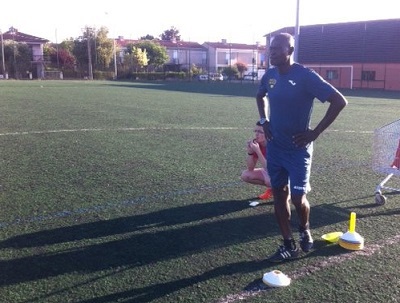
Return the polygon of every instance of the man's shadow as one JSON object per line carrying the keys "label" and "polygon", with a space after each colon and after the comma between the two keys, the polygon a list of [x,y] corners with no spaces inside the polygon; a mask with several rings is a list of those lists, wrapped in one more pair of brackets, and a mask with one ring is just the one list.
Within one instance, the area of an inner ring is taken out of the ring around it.
{"label": "man's shadow", "polygon": [[[237,216],[232,214],[249,208],[248,200],[239,201],[235,200],[194,204],[158,211],[146,214],[89,223],[43,231],[12,237],[0,243],[1,248],[30,248],[47,251],[46,246],[63,244],[69,242],[74,243],[72,249],[70,244],[61,245],[63,248],[47,253],[0,261],[0,285],[8,285],[51,277],[73,272],[95,272],[120,267],[138,267],[148,264],[180,257],[206,250],[230,246],[236,243],[244,243],[267,236],[271,233],[275,233],[274,228],[275,222],[264,213],[247,216]],[[111,236],[111,240],[106,239],[100,243],[96,239]]]}

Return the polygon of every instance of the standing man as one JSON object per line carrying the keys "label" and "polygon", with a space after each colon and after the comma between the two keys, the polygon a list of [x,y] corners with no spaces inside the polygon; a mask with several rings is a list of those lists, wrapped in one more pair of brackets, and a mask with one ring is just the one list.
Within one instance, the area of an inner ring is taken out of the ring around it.
{"label": "standing man", "polygon": [[[311,189],[309,184],[313,150],[313,143],[326,128],[332,124],[343,108],[347,105],[347,101],[343,95],[315,72],[293,61],[294,45],[294,39],[289,33],[280,33],[272,41],[270,47],[270,63],[274,66],[267,71],[262,78],[256,98],[258,110],[267,141],[267,168],[271,181],[274,199],[274,211],[283,239],[283,245],[279,247],[276,253],[269,257],[270,262],[280,262],[298,257],[299,250],[294,239],[290,225],[291,213],[289,202],[289,197],[294,205],[299,218],[300,248],[307,253],[313,246],[309,220],[310,208],[306,195]],[[310,129],[310,121],[315,97],[322,102],[328,101],[329,106],[325,115],[314,129]]]}

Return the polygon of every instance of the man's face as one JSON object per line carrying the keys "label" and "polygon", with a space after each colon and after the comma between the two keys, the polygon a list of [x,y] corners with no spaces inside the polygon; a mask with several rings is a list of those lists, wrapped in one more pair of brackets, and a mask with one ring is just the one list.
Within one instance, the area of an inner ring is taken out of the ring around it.
{"label": "man's face", "polygon": [[291,49],[288,44],[287,40],[278,37],[274,39],[273,39],[270,46],[270,61],[272,65],[277,66],[284,65],[285,63],[289,61],[291,53],[290,51]]}

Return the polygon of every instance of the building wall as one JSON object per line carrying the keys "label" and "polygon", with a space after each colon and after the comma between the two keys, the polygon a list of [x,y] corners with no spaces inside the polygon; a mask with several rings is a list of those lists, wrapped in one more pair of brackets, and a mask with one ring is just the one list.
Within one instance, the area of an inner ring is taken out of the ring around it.
{"label": "building wall", "polygon": [[[311,64],[306,64],[307,67],[311,68],[321,75],[326,80],[337,88],[354,89],[375,89],[400,91],[400,64],[391,63],[387,64],[375,63],[357,63],[351,64],[346,63],[346,64],[325,65]],[[371,79],[362,75],[364,73],[369,74],[373,74],[373,78]],[[334,73],[337,77],[331,78]]]}
{"label": "building wall", "polygon": [[208,50],[208,64],[207,68],[208,72],[216,72],[217,60],[217,52],[215,48],[213,47],[209,47]]}
{"label": "building wall", "polygon": [[[265,57],[262,51],[258,51],[238,49],[219,49],[209,48],[210,60],[210,71],[216,72],[221,69],[226,67],[233,66],[238,63],[244,63],[247,67],[249,72],[253,70],[256,71],[261,68],[265,68],[265,60],[261,59]],[[252,62],[254,57],[254,63]]]}
{"label": "building wall", "polygon": [[385,89],[390,90],[399,90],[400,92],[400,64],[386,64],[386,74]]}
{"label": "building wall", "polygon": [[327,65],[309,64],[304,65],[316,71],[320,75],[327,81],[333,85],[338,88],[346,88],[350,89],[353,88],[353,84],[351,80],[354,70],[353,66],[349,65]]}
{"label": "building wall", "polygon": [[[359,88],[393,90],[400,91],[400,19],[390,19],[386,20],[377,20],[301,26],[298,46],[298,62],[307,66],[320,67],[318,71],[323,78],[339,88]],[[327,77],[327,69],[320,66],[332,66],[345,65],[354,67],[352,76],[349,68],[336,68],[338,77],[334,79]],[[283,32],[294,34],[294,27],[286,27],[266,35],[266,45],[268,50],[271,38],[278,33]]]}
{"label": "building wall", "polygon": [[44,78],[44,67],[43,48],[43,44],[34,44],[31,46],[32,50],[32,67],[37,69],[35,73],[37,78],[42,79]]}
{"label": "building wall", "polygon": [[201,66],[205,64],[206,62],[206,52],[199,50],[176,48],[172,49],[170,48],[166,50],[169,57],[169,62],[167,62],[173,64],[190,65],[194,64],[197,66]]}

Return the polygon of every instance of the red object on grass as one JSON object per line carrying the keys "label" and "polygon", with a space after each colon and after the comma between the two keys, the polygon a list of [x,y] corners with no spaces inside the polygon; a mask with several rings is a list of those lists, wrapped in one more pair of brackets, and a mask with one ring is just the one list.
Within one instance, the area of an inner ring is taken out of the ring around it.
{"label": "red object on grass", "polygon": [[263,200],[267,200],[273,197],[272,189],[268,188],[264,193],[258,196],[259,199]]}
{"label": "red object on grass", "polygon": [[399,169],[400,169],[400,140],[399,138],[399,142],[396,153],[395,158],[391,166],[396,168]]}

